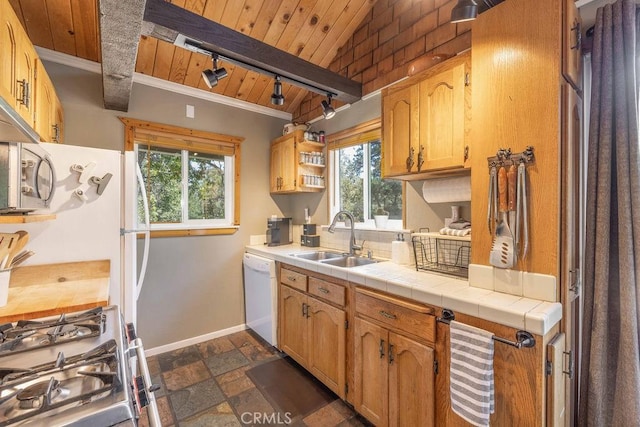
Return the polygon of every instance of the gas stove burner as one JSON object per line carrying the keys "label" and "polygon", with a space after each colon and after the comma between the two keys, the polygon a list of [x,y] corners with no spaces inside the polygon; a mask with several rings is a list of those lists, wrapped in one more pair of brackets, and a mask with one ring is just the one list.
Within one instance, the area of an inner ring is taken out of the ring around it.
{"label": "gas stove burner", "polygon": [[42,381],[31,385],[23,389],[16,394],[16,398],[19,402],[19,409],[30,409],[39,408],[46,404],[50,405],[56,398],[61,397],[63,398],[69,395],[69,390],[60,387],[60,382],[53,377],[48,381]]}
{"label": "gas stove burner", "polygon": [[92,310],[74,315],[63,315],[49,320],[35,321],[19,321],[15,324],[0,325],[0,355],[28,350],[38,347],[44,347],[56,344],[83,339],[89,337],[99,336],[105,329],[105,316],[100,307]]}

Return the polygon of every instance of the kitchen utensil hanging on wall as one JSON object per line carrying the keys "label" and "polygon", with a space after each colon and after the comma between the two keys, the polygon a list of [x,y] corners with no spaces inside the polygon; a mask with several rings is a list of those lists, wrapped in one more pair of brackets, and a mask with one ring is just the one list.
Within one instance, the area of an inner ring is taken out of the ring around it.
{"label": "kitchen utensil hanging on wall", "polygon": [[514,242],[513,235],[508,224],[508,213],[509,209],[508,196],[508,183],[507,170],[505,166],[501,166],[498,172],[498,195],[499,203],[500,221],[497,227],[490,255],[490,261],[491,265],[501,268],[511,268],[514,264]]}
{"label": "kitchen utensil hanging on wall", "polygon": [[500,149],[495,157],[488,158],[488,164],[490,171],[489,192],[487,214],[488,228],[494,239],[489,259],[491,265],[501,268],[511,268],[517,265],[519,259],[525,259],[529,249],[529,242],[527,186],[527,178],[526,167],[534,162],[533,147],[529,147],[521,153],[512,154],[510,149]]}

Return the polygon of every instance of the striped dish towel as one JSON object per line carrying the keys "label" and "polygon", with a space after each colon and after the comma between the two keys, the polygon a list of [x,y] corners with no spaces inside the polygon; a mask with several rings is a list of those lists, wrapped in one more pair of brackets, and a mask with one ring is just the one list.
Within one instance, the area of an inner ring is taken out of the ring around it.
{"label": "striped dish towel", "polygon": [[447,227],[445,227],[440,230],[440,234],[444,235],[457,236],[462,237],[471,234],[471,228],[461,229],[454,229]]}
{"label": "striped dish towel", "polygon": [[454,412],[475,426],[489,426],[490,414],[494,413],[494,379],[493,362],[494,350],[493,333],[454,321],[450,321],[450,351],[451,355],[450,374],[450,386],[451,406]]}

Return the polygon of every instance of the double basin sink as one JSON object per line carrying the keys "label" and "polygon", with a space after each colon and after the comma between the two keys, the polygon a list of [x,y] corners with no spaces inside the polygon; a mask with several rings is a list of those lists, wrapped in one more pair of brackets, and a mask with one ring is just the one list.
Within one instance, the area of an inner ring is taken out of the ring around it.
{"label": "double basin sink", "polygon": [[344,253],[328,251],[316,251],[312,252],[308,252],[295,254],[291,255],[305,259],[335,266],[348,268],[376,263],[379,261],[377,260],[364,257],[352,256]]}

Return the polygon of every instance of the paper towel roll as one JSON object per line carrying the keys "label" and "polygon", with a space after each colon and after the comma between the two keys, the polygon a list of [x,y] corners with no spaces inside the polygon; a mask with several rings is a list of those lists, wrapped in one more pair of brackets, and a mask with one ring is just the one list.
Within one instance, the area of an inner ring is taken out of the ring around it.
{"label": "paper towel roll", "polygon": [[392,262],[402,265],[407,265],[412,264],[413,257],[413,253],[411,247],[411,242],[403,241],[393,241],[391,248],[391,258]]}
{"label": "paper towel roll", "polygon": [[424,199],[428,203],[440,203],[464,201],[471,201],[471,185],[470,176],[462,176],[460,177],[429,179],[424,181],[422,190]]}

